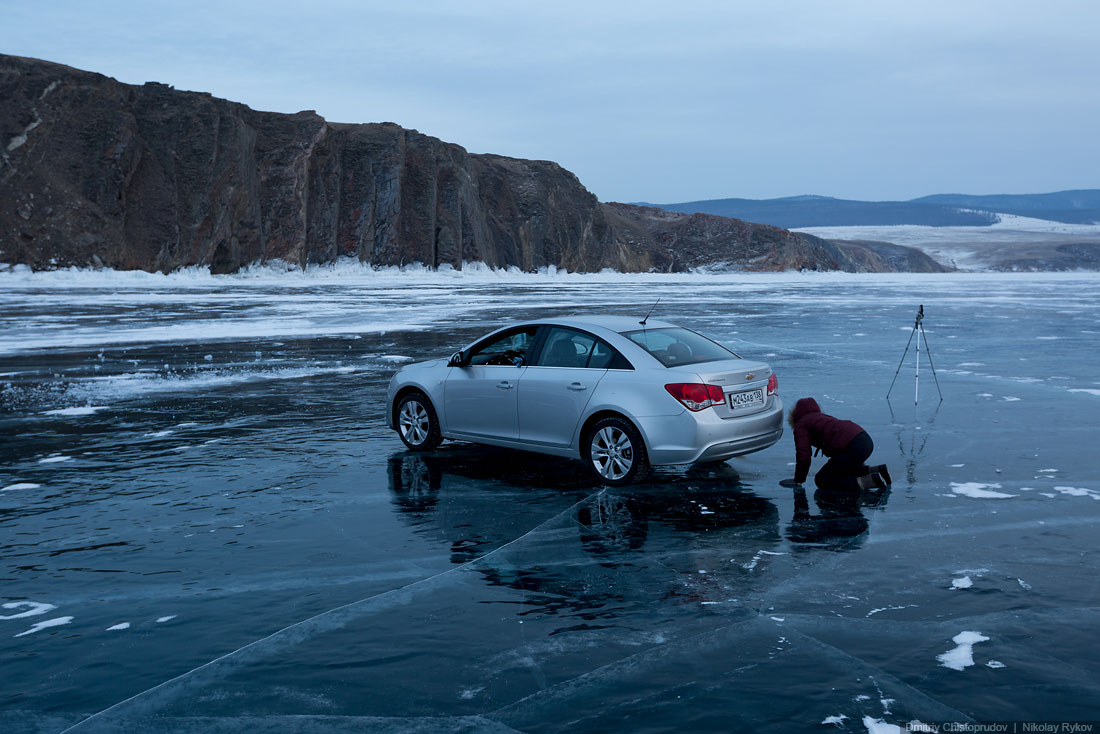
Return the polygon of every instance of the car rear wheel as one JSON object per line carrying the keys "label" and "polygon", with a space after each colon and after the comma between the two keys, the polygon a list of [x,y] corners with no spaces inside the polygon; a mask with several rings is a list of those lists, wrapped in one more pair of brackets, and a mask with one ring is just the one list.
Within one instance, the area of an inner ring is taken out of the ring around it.
{"label": "car rear wheel", "polygon": [[600,420],[594,424],[588,432],[584,445],[586,462],[599,482],[613,486],[627,485],[642,478],[648,470],[648,459],[643,440],[639,432],[631,422],[623,418],[612,416]]}
{"label": "car rear wheel", "polygon": [[412,451],[429,451],[438,446],[442,440],[437,416],[429,400],[422,393],[410,393],[400,400],[397,407],[397,421],[398,432],[405,445]]}

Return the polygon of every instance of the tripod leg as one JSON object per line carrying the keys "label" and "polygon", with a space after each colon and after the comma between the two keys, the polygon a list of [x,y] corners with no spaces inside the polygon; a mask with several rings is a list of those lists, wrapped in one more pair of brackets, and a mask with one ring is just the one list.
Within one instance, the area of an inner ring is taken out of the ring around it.
{"label": "tripod leg", "polygon": [[914,328],[914,332],[916,332],[916,343],[915,378],[914,405],[917,405],[919,401],[919,380],[920,350],[921,338],[919,329],[920,325],[919,319]]}
{"label": "tripod leg", "polygon": [[911,334],[904,351],[893,379],[887,393],[886,398],[889,399],[890,394],[904,361],[913,338],[913,336],[916,332],[916,327],[915,325],[913,331]]}
{"label": "tripod leg", "polygon": [[943,398],[938,381],[938,377],[935,370],[930,348],[923,325],[921,325],[921,333],[925,342],[925,347],[928,357],[941,402],[942,402]]}

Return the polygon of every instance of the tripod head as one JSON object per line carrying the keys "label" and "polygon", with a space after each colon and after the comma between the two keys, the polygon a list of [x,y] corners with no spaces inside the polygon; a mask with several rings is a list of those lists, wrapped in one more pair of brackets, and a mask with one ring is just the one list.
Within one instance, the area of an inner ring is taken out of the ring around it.
{"label": "tripod head", "polygon": [[924,316],[923,305],[920,305],[915,320],[914,328],[920,327],[922,323]]}

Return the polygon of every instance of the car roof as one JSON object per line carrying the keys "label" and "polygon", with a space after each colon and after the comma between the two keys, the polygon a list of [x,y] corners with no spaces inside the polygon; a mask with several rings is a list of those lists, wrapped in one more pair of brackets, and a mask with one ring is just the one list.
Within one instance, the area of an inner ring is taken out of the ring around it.
{"label": "car roof", "polygon": [[620,333],[648,328],[677,328],[676,324],[650,318],[644,326],[640,323],[643,317],[637,316],[607,315],[592,316],[572,315],[573,316],[554,317],[535,320],[527,323],[538,324],[550,324],[580,328],[599,327]]}

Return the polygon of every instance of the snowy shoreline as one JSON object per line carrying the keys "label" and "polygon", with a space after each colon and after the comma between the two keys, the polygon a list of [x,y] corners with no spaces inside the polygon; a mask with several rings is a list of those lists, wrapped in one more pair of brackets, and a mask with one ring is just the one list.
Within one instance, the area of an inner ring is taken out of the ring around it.
{"label": "snowy shoreline", "polygon": [[942,273],[891,272],[855,273],[840,271],[759,271],[700,268],[678,273],[625,273],[608,269],[595,272],[573,272],[549,266],[530,273],[514,267],[494,268],[479,262],[467,263],[459,270],[448,265],[432,268],[419,264],[377,267],[353,259],[329,264],[300,267],[279,261],[251,266],[233,274],[211,274],[206,267],[194,266],[165,273],[143,271],[69,267],[46,271],[34,271],[29,266],[0,263],[0,285],[44,287],[189,287],[269,285],[322,282],[378,285],[387,281],[444,283],[449,282],[531,283],[543,281],[554,282],[593,283],[650,281],[659,283],[698,282],[701,278],[713,283],[764,280],[773,282],[813,279],[817,282],[832,280],[872,279],[883,283],[893,280],[916,280],[977,278],[981,280],[1035,278],[1054,280],[1100,277],[1100,271],[1085,270],[1065,271],[962,271]]}

